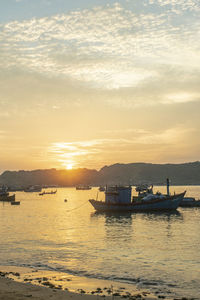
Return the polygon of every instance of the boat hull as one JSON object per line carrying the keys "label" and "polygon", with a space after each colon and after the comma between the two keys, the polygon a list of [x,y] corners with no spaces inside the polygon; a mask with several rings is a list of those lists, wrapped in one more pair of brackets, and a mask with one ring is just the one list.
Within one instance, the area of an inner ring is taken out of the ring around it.
{"label": "boat hull", "polygon": [[20,201],[11,201],[11,205],[20,205]]}
{"label": "boat hull", "polygon": [[185,192],[183,193],[172,196],[166,197],[166,199],[156,199],[153,201],[149,201],[147,202],[141,201],[137,203],[131,202],[133,203],[128,204],[118,203],[108,203],[91,199],[89,201],[96,211],[101,212],[110,212],[108,211],[117,212],[127,212],[125,211],[134,212],[144,212],[165,211],[173,211],[177,209],[185,194]]}

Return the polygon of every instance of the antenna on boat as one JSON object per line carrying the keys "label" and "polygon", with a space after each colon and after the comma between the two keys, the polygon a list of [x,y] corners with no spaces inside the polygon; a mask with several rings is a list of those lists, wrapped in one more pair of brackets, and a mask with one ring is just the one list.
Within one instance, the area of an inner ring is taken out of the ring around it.
{"label": "antenna on boat", "polygon": [[169,178],[167,178],[167,195],[170,195],[169,190]]}

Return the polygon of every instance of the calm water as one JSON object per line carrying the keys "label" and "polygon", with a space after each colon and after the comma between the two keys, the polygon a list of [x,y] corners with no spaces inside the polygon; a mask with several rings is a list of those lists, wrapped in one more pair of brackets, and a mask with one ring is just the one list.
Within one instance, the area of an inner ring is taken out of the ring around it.
{"label": "calm water", "polygon": [[[97,198],[98,188],[87,191],[78,191],[74,188],[60,188],[56,195],[48,195],[40,196],[36,193],[16,192],[16,199],[21,201],[21,206],[13,206],[8,203],[0,203],[0,265],[31,266],[38,268],[56,270],[81,276],[115,280],[129,283],[153,292],[161,291],[166,295],[187,296],[200,298],[200,208],[179,208],[177,213],[167,214],[140,213],[124,214],[95,214],[92,206],[86,201],[90,198]],[[187,190],[187,195],[200,198],[200,186],[171,187],[171,192]],[[154,191],[166,191],[165,187],[154,187]],[[99,191],[98,198],[103,199],[105,194]],[[63,202],[66,197],[69,202]]]}

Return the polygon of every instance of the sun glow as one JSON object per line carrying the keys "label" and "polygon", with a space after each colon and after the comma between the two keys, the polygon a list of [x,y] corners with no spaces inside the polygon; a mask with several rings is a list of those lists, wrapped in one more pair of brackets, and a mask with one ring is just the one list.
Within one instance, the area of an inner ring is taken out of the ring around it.
{"label": "sun glow", "polygon": [[67,163],[65,166],[67,170],[69,170],[73,169],[74,164],[72,163]]}

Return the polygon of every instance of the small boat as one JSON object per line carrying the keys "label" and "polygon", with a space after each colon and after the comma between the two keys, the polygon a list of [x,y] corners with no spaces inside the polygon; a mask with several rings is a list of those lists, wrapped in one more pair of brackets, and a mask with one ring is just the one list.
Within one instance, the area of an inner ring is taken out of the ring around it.
{"label": "small boat", "polygon": [[200,207],[200,200],[196,200],[195,198],[191,197],[184,197],[180,204],[180,207],[192,207],[190,208],[195,207]]}
{"label": "small boat", "polygon": [[20,201],[11,201],[11,205],[20,205]]}
{"label": "small boat", "polygon": [[179,194],[169,195],[169,189],[166,195],[159,193],[155,194],[151,193],[146,194],[142,196],[141,193],[136,197],[131,198],[132,189],[130,185],[129,187],[123,186],[116,186],[114,187],[110,187],[106,189],[105,194],[105,201],[101,201],[90,199],[89,201],[96,211],[101,212],[148,212],[173,211],[177,209],[182,201],[186,191]]}
{"label": "small boat", "polygon": [[24,192],[41,192],[42,189],[41,186],[36,185],[34,186],[30,186],[25,189],[24,188]]}
{"label": "small boat", "polygon": [[81,186],[76,186],[76,190],[89,190],[92,188],[88,185],[79,185]]}
{"label": "small boat", "polygon": [[3,186],[0,191],[0,201],[8,202],[15,201],[15,194],[11,195],[9,194],[8,189],[4,186]]}
{"label": "small boat", "polygon": [[57,192],[57,190],[54,191],[46,192],[44,190],[43,195],[48,194],[56,194]]}
{"label": "small boat", "polygon": [[0,196],[0,201],[9,202],[15,201],[15,194],[11,195],[8,194],[10,193],[3,195],[2,193]]}
{"label": "small boat", "polygon": [[99,191],[105,191],[105,187],[104,186],[100,186],[99,189]]}
{"label": "small boat", "polygon": [[38,194],[41,195],[52,194],[56,194],[57,192],[57,190],[54,191],[46,192],[45,191]]}

